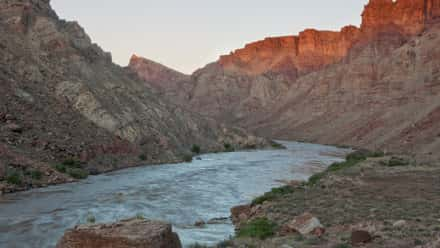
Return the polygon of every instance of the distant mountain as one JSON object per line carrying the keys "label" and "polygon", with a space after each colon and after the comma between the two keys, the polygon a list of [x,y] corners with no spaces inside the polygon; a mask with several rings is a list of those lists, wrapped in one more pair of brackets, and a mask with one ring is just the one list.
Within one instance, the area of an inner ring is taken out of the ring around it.
{"label": "distant mountain", "polygon": [[264,135],[284,139],[296,139],[323,143],[344,144],[377,149],[411,152],[418,154],[438,155],[436,151],[440,150],[440,123],[438,119],[440,112],[440,29],[440,0],[370,0],[363,11],[361,27],[347,26],[336,32],[308,29],[295,36],[274,37],[251,43],[192,74],[193,85],[185,103],[188,107],[205,115],[240,126]]}

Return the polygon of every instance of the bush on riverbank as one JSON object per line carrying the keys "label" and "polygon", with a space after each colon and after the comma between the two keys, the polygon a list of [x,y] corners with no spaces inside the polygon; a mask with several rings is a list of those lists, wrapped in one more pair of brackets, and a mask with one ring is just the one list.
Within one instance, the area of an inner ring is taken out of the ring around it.
{"label": "bush on riverbank", "polygon": [[287,148],[283,145],[274,141],[271,141],[271,144],[272,148],[279,149],[285,149]]}
{"label": "bush on riverbank", "polygon": [[338,162],[334,163],[331,165],[324,171],[320,173],[317,173],[310,177],[307,183],[308,186],[313,186],[317,184],[320,180],[330,172],[334,172],[345,169],[355,166],[361,162],[367,160],[369,156],[370,157],[383,157],[385,154],[382,152],[373,152],[365,150],[361,150],[350,153],[346,156],[346,160],[342,162]]}
{"label": "bush on riverbank", "polygon": [[200,146],[195,144],[194,144],[191,149],[191,152],[196,154],[200,154],[201,150]]}
{"label": "bush on riverbank", "polygon": [[21,185],[23,182],[23,177],[18,171],[14,170],[9,170],[7,173],[6,177],[6,181],[8,184],[17,185]]}
{"label": "bush on riverbank", "polygon": [[81,162],[73,159],[67,159],[60,164],[56,164],[54,167],[57,171],[68,175],[76,179],[84,179],[88,177],[88,173],[86,170],[82,168]]}
{"label": "bush on riverbank", "polygon": [[235,151],[235,150],[231,144],[227,143],[225,143],[224,146],[225,152],[231,152]]}
{"label": "bush on riverbank", "polygon": [[194,157],[190,154],[184,154],[183,157],[183,161],[188,163],[191,162],[192,162],[193,158]]}
{"label": "bush on riverbank", "polygon": [[396,157],[392,157],[387,163],[385,163],[386,166],[391,167],[407,166],[411,163],[409,161],[403,158]]}
{"label": "bush on riverbank", "polygon": [[275,234],[276,224],[266,218],[257,218],[240,227],[240,229],[237,234],[238,237],[245,237],[258,238],[263,240],[272,236]]}
{"label": "bush on riverbank", "polygon": [[293,192],[293,188],[290,186],[286,185],[278,188],[274,188],[269,192],[267,192],[263,195],[256,198],[252,201],[252,205],[258,205],[263,203],[263,202],[272,200],[276,198]]}

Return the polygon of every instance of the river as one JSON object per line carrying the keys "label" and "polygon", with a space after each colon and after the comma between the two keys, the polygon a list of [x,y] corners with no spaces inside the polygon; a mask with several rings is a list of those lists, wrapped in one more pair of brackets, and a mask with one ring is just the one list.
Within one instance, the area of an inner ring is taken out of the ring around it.
{"label": "river", "polygon": [[141,215],[146,218],[170,221],[185,246],[196,242],[210,245],[229,238],[235,232],[232,224],[228,221],[199,228],[193,225],[197,221],[230,216],[229,210],[233,206],[250,202],[253,198],[275,187],[282,185],[284,180],[305,180],[312,174],[341,159],[347,150],[329,146],[291,142],[281,142],[288,148],[284,150],[261,150],[201,155],[191,163],[173,164],[132,168],[96,176],[92,176],[81,182],[48,187],[0,197],[0,247],[16,248],[30,248],[53,247],[66,229],[87,221],[90,216],[94,217],[97,223],[114,221]]}

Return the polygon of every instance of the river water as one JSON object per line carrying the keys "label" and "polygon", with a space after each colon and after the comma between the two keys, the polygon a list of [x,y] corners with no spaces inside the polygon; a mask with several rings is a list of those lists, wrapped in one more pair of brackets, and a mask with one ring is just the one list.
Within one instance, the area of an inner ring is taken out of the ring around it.
{"label": "river water", "polygon": [[229,209],[236,205],[248,203],[255,197],[275,187],[282,185],[284,180],[303,180],[332,163],[340,160],[347,151],[335,147],[293,142],[280,142],[286,146],[287,150],[263,150],[201,155],[191,163],[173,164],[132,168],[97,176],[92,176],[81,182],[56,186],[0,197],[0,247],[17,248],[36,247],[54,247],[57,241],[63,234],[65,230],[78,224],[87,222],[88,216],[94,216],[97,223],[114,221],[139,215],[152,219],[165,220],[171,222],[175,231],[177,231],[184,246],[197,242],[210,245],[229,238],[235,232],[232,224],[228,221],[199,228],[193,226],[196,221],[230,216]]}

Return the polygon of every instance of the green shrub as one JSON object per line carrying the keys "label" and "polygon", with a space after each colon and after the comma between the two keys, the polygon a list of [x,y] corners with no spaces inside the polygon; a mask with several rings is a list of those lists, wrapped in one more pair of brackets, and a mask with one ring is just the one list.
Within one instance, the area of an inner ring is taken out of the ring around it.
{"label": "green shrub", "polygon": [[95,217],[92,213],[88,213],[86,220],[87,223],[92,224],[96,222],[96,218]]}
{"label": "green shrub", "polygon": [[88,177],[88,172],[82,168],[81,163],[82,162],[72,159],[68,159],[59,164],[57,164],[52,167],[61,173],[67,174],[72,177],[76,179],[84,179]]}
{"label": "green shrub", "polygon": [[250,237],[254,238],[265,239],[274,235],[275,233],[276,224],[270,221],[266,218],[257,218],[240,227],[240,229],[237,234],[238,237]]}
{"label": "green shrub", "polygon": [[41,180],[41,179],[43,175],[43,173],[41,171],[37,170],[32,170],[30,173],[31,178],[34,180]]}
{"label": "green shrub", "polygon": [[405,166],[409,165],[409,161],[405,159],[396,157],[393,157],[388,161],[387,166],[392,167]]}
{"label": "green shrub", "polygon": [[340,243],[342,244],[338,244],[333,247],[335,248],[351,248],[352,246],[348,244],[344,243]]}
{"label": "green shrub", "polygon": [[81,168],[81,162],[74,159],[70,159],[72,158],[68,159],[67,159],[62,162],[62,164],[66,166],[66,167],[75,168]]}
{"label": "green shrub", "polygon": [[193,158],[194,157],[190,154],[186,154],[182,156],[184,157],[183,158],[184,162],[189,162],[187,163],[192,162]]}
{"label": "green shrub", "polygon": [[6,177],[6,182],[9,184],[17,185],[21,185],[23,183],[23,179],[21,174],[18,172],[14,170],[12,171],[8,171]]}
{"label": "green shrub", "polygon": [[142,161],[146,161],[147,160],[147,156],[145,154],[141,154],[140,156],[139,154],[139,159]]}
{"label": "green shrub", "polygon": [[280,149],[284,149],[287,148],[283,145],[274,141],[271,141],[271,145],[273,148]]}
{"label": "green shrub", "polygon": [[346,160],[353,160],[357,161],[366,160],[370,152],[366,150],[359,150],[351,153],[346,156]]}
{"label": "green shrub", "polygon": [[330,165],[324,172],[318,173],[310,177],[307,183],[307,185],[312,186],[316,185],[321,179],[329,173],[331,172],[335,172],[341,170],[355,166],[360,162],[364,161],[365,160],[374,153],[364,150],[359,150],[361,151],[356,151],[351,153],[346,156],[346,160],[342,162],[337,162]]}
{"label": "green shrub", "polygon": [[320,172],[322,173],[317,173],[311,176],[308,181],[307,184],[309,186],[313,186],[317,184],[326,174],[326,172]]}
{"label": "green shrub", "polygon": [[61,164],[57,164],[53,166],[55,170],[56,169],[58,172],[65,173],[66,173],[66,169],[67,170],[65,165]]}
{"label": "green shrub", "polygon": [[145,219],[144,215],[141,213],[137,213],[136,215],[136,219],[143,220]]}
{"label": "green shrub", "polygon": [[375,152],[371,152],[369,157],[377,157],[375,158],[380,157],[384,157],[385,155],[386,154],[382,151],[373,151]]}
{"label": "green shrub", "polygon": [[191,153],[192,152],[196,154],[200,154],[201,150],[200,146],[195,144],[194,144],[191,149]]}
{"label": "green shrub", "polygon": [[67,174],[76,179],[84,179],[88,177],[88,172],[86,170],[79,168],[68,168],[66,171]]}
{"label": "green shrub", "polygon": [[270,201],[280,196],[282,196],[293,192],[293,188],[290,186],[283,186],[278,188],[274,188],[269,192],[267,192],[263,195],[256,198],[252,201],[252,205],[258,205],[263,203],[266,201]]}
{"label": "green shrub", "polygon": [[228,152],[233,152],[235,150],[231,144],[227,143],[225,143],[224,146],[225,151]]}

